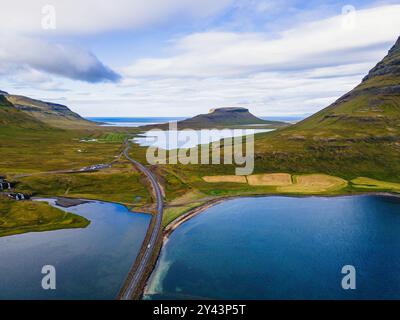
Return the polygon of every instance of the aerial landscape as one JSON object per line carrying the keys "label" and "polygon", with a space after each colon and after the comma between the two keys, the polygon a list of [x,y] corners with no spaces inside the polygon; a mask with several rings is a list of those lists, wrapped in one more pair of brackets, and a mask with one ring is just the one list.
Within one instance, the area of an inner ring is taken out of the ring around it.
{"label": "aerial landscape", "polygon": [[[138,1],[117,1],[114,9],[91,0],[79,6],[77,1],[48,3],[34,0],[20,13],[17,2],[4,5],[3,15],[15,18],[1,22],[9,28],[0,42],[0,300],[400,300],[400,64],[400,3],[396,1],[354,1],[352,5],[339,1],[233,1],[161,1],[157,9]],[[84,16],[93,9],[98,19],[89,22]]]}

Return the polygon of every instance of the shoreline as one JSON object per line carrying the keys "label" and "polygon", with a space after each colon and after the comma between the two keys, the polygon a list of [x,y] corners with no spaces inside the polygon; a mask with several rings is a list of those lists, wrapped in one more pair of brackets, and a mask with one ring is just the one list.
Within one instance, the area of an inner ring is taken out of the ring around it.
{"label": "shoreline", "polygon": [[[133,214],[147,214],[152,216],[153,214],[152,212],[146,211],[132,210],[127,204],[119,202],[113,201],[96,199],[84,198],[72,198],[68,197],[50,196],[45,196],[41,197],[39,196],[35,196],[30,199],[30,200],[35,201],[40,201],[40,199],[52,199],[56,201],[54,204],[62,208],[68,208],[92,202],[101,202],[119,205],[124,206],[127,210]],[[61,198],[73,202],[73,204],[71,205],[65,205],[57,204],[56,202]]]}
{"label": "shoreline", "polygon": [[226,201],[243,198],[275,197],[303,198],[316,197],[322,198],[325,197],[327,198],[332,197],[342,197],[365,196],[383,196],[396,198],[400,198],[400,194],[387,192],[364,192],[360,193],[351,194],[347,193],[345,194],[341,194],[311,195],[303,195],[295,194],[291,195],[285,194],[271,194],[249,195],[242,195],[222,197],[210,200],[201,205],[186,212],[172,221],[164,228],[163,233],[163,246],[167,241],[171,234],[180,226],[191,219],[200,214],[206,210]]}

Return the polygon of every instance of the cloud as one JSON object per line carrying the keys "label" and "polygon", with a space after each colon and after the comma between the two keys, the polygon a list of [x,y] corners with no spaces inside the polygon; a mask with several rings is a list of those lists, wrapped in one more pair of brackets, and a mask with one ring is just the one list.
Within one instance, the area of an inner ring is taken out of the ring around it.
{"label": "cloud", "polygon": [[[249,107],[254,114],[274,116],[283,114],[290,115],[295,115],[315,112],[328,105],[340,96],[354,87],[362,78],[363,74],[348,75],[345,66],[340,71],[343,75],[324,79],[318,78],[319,74],[323,76],[330,71],[321,69],[316,72],[298,71],[289,74],[277,72],[260,73],[244,77],[214,78],[184,78],[146,79],[123,79],[117,87],[110,84],[100,84],[95,95],[88,87],[90,83],[68,92],[68,105],[74,106],[75,110],[86,116],[108,116],[112,115],[125,116],[154,116],[155,112],[159,116],[189,116],[207,112],[210,108],[217,107],[242,106]],[[79,93],[86,90],[92,93],[88,95],[83,95]]]}
{"label": "cloud", "polygon": [[0,37],[0,64],[9,68],[25,69],[29,68],[72,79],[95,83],[105,81],[117,82],[122,77],[99,61],[95,55],[90,52],[83,49],[68,45],[47,42],[36,38],[28,37],[4,35]]}
{"label": "cloud", "polygon": [[[206,112],[213,107],[236,106],[247,106],[257,115],[291,115],[315,112],[328,105],[359,83],[368,70],[378,62],[397,38],[400,28],[400,5],[378,7],[358,11],[353,26],[344,24],[342,15],[307,23],[298,24],[296,19],[287,30],[283,30],[279,17],[273,31],[261,28],[256,32],[247,32],[253,28],[244,28],[245,33],[230,25],[224,28],[224,19],[220,19],[209,31],[180,36],[167,42],[167,47],[156,44],[157,58],[148,55],[134,61],[125,67],[118,68],[117,72],[123,76],[118,85],[108,82],[93,84],[63,79],[62,85],[69,90],[65,103],[84,116],[150,116],[193,115]],[[163,2],[153,12],[144,14],[136,20],[126,16],[139,17],[144,7],[156,3],[152,0],[141,3],[142,8],[133,15],[129,2],[111,2],[126,5],[118,8],[96,5],[87,21],[81,21],[84,14],[89,10],[85,3],[93,4],[94,0],[80,2],[75,9],[76,17],[71,19],[70,14],[61,13],[72,20],[63,22],[64,17],[59,17],[59,28],[55,33],[87,33],[139,27],[166,21],[183,10],[187,19],[215,14],[219,9],[219,1],[204,1],[205,11],[196,13],[195,6],[203,6],[203,1],[173,1],[165,1],[173,7],[165,11]],[[33,40],[29,27],[16,24],[34,43],[18,47],[16,43],[11,43],[5,52],[0,44],[0,74],[9,66],[38,70],[73,78],[87,79],[104,79],[109,70],[92,54],[84,50],[59,44],[46,45],[43,41]],[[20,93],[40,96],[43,92],[25,89],[18,89]],[[56,101],[60,93],[48,91],[48,99]],[[267,0],[258,10],[272,12]],[[1,77],[0,88],[13,91]],[[41,75],[33,73],[26,76],[40,82]],[[51,88],[59,84],[49,81],[46,87]],[[192,29],[181,28],[182,35]],[[110,10],[110,17],[102,11]],[[30,45],[33,52],[25,52]],[[234,20],[243,21],[239,15]],[[27,21],[29,26],[37,22]],[[65,4],[56,1],[57,6]],[[92,70],[100,70],[99,75]],[[253,17],[253,10],[248,15]]]}
{"label": "cloud", "polygon": [[[178,15],[180,20],[199,18],[205,18],[218,12],[234,0],[204,0],[200,1],[180,0],[116,0],[112,1],[106,0],[54,0],[50,1],[44,0],[16,0],[10,1],[0,0],[1,9],[0,30],[6,30],[4,36],[0,31],[0,74],[17,66],[19,69],[30,68],[73,79],[95,83],[103,81],[109,81],[114,82],[120,80],[120,75],[104,64],[90,51],[53,41],[54,36],[71,36],[90,34],[99,34],[116,30],[130,30],[141,27],[152,26],[169,21]],[[43,29],[42,23],[48,16],[49,12],[43,9],[49,6],[53,6],[55,14],[56,29]],[[52,39],[47,42],[43,39]]]}
{"label": "cloud", "polygon": [[139,59],[129,66],[118,70],[125,76],[117,88],[102,91],[108,94],[101,94],[96,97],[77,98],[72,102],[86,115],[101,115],[118,114],[122,116],[142,115],[151,117],[156,109],[158,115],[167,116],[172,114],[183,115],[192,115],[205,112],[212,107],[237,106],[247,106],[258,115],[293,115],[315,112],[335,101],[338,97],[347,92],[360,82],[362,78],[386,53],[388,49],[398,37],[400,6],[387,6],[358,11],[353,29],[343,25],[343,16],[338,16],[299,25],[295,28],[283,31],[278,36],[264,33],[220,32],[212,31],[188,35],[174,40],[166,57]]}
{"label": "cloud", "polygon": [[180,20],[197,18],[204,18],[214,14],[231,4],[234,0],[203,0],[199,1],[187,0],[115,0],[111,1],[107,0],[54,0],[50,1],[46,0],[12,0],[1,4],[2,17],[7,17],[7,19],[0,19],[0,29],[7,29],[31,33],[44,32],[41,28],[41,21],[45,15],[41,12],[45,5],[51,4],[55,9],[57,21],[57,27],[53,32],[61,34],[82,33],[96,33],[108,31],[138,28],[169,21],[178,15]]}
{"label": "cloud", "polygon": [[400,25],[400,5],[393,5],[360,10],[352,18],[352,24],[345,20],[349,18],[341,15],[322,20],[304,24],[292,29],[281,32],[277,38],[271,38],[262,33],[203,32],[189,35],[175,41],[174,51],[180,53],[164,58],[147,58],[138,60],[123,71],[127,76],[136,77],[229,77],[269,71],[282,71],[330,66],[338,64],[348,64],[373,61],[381,54],[388,44],[393,43],[399,35]]}

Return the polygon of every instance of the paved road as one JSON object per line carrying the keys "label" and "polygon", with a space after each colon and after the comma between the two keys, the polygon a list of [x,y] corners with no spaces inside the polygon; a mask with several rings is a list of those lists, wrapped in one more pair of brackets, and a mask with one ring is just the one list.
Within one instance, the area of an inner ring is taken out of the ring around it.
{"label": "paved road", "polygon": [[155,249],[157,238],[161,229],[162,225],[163,207],[163,198],[160,186],[159,186],[155,177],[151,171],[143,165],[130,157],[128,154],[129,147],[128,145],[124,151],[125,157],[147,176],[155,193],[156,197],[157,209],[157,213],[155,217],[156,221],[150,238],[147,243],[144,243],[145,247],[145,251],[143,255],[139,265],[136,270],[135,273],[126,286],[124,291],[119,298],[122,300],[127,300],[132,299],[133,294],[135,293],[141,280],[143,279],[146,268],[148,265]]}

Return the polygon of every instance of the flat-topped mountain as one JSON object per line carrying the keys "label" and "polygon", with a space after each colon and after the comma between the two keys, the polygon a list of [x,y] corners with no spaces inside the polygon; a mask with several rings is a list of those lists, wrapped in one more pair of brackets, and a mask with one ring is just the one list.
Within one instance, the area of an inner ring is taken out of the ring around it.
{"label": "flat-topped mountain", "polygon": [[258,165],[269,169],[286,170],[300,172],[323,172],[350,178],[358,176],[366,176],[391,180],[400,180],[400,37],[385,58],[373,68],[357,87],[341,97],[331,105],[299,123],[266,136],[259,140],[256,149],[261,160]]}
{"label": "flat-topped mountain", "polygon": [[[225,108],[219,108],[211,109],[209,113],[205,114],[201,114],[191,118],[183,120],[178,122],[178,129],[191,128],[195,129],[204,128],[230,128],[235,127],[239,128],[244,126],[248,127],[255,126],[253,127],[271,128],[275,128],[288,125],[287,123],[276,121],[270,121],[261,119],[250,113],[248,109],[239,107],[229,107]],[[165,127],[169,124],[163,124],[161,125],[155,125],[151,127]]]}
{"label": "flat-topped mountain", "polygon": [[3,93],[5,97],[15,108],[36,119],[48,125],[61,128],[84,127],[96,125],[93,122],[86,120],[76,113],[72,111],[66,106],[34,99],[28,97]]}
{"label": "flat-topped mountain", "polygon": [[201,124],[206,123],[210,125],[241,125],[264,124],[272,124],[272,121],[266,121],[259,118],[250,113],[248,109],[244,108],[236,107],[230,107],[226,108],[219,108],[211,109],[208,114],[201,114],[196,116],[192,118],[181,121],[180,125]]}

